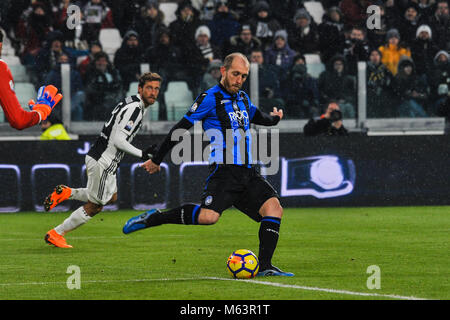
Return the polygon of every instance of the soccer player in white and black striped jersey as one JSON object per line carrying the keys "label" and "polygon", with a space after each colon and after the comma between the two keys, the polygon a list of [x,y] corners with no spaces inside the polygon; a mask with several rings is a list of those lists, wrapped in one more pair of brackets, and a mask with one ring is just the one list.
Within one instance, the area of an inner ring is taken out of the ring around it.
{"label": "soccer player in white and black striped jersey", "polygon": [[145,161],[151,158],[156,148],[155,144],[145,150],[141,150],[133,146],[131,142],[141,127],[145,112],[156,100],[160,90],[162,79],[158,74],[149,72],[142,75],[139,80],[138,94],[124,99],[115,107],[110,118],[105,124],[98,138],[86,156],[86,171],[88,179],[86,188],[72,188],[61,184],[44,200],[44,207],[47,212],[65,200],[78,200],[86,203],[73,212],[64,222],[48,232],[45,237],[46,242],[57,247],[72,248],[65,240],[64,235],[90,220],[93,216],[101,212],[104,205],[117,201],[117,193],[116,172],[119,164],[126,152]]}

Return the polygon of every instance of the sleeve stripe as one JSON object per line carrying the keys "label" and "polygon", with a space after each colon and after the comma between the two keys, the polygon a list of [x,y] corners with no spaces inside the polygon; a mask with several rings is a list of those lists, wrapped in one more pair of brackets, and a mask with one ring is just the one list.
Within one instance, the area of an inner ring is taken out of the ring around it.
{"label": "sleeve stripe", "polygon": [[137,118],[141,112],[141,109],[138,107],[136,107],[134,111],[129,120],[130,121],[131,121],[135,122]]}

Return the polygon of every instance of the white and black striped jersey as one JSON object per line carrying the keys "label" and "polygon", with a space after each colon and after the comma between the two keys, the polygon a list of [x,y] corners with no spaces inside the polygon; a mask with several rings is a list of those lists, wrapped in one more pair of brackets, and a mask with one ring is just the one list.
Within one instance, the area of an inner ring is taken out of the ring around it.
{"label": "white and black striped jersey", "polygon": [[111,172],[115,172],[125,153],[129,153],[137,157],[142,157],[142,151],[132,146],[131,143],[137,133],[141,127],[144,115],[146,111],[144,104],[139,95],[135,95],[126,98],[119,102],[112,112],[110,119],[104,125],[100,135],[87,154],[107,168]]}

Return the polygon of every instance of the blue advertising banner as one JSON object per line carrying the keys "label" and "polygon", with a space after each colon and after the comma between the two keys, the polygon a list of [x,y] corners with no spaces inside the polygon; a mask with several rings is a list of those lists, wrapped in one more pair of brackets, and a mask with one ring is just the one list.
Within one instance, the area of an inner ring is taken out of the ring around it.
{"label": "blue advertising banner", "polygon": [[[401,136],[369,137],[363,136],[307,138],[296,134],[279,134],[278,146],[277,154],[270,154],[271,163],[258,164],[260,172],[277,189],[284,207],[339,206],[433,205],[450,205],[450,136]],[[0,146],[0,212],[43,211],[43,201],[56,185],[63,184],[78,188],[86,186],[86,169],[84,160],[90,145],[96,138],[87,136],[77,141],[56,141],[2,142]],[[197,157],[193,142],[193,159],[175,165],[170,154],[164,159],[159,173],[150,175],[139,167],[140,160],[126,155],[117,171],[118,187],[118,200],[116,204],[107,206],[105,210],[128,209],[142,210],[156,207],[161,208],[172,207],[184,202],[199,202],[208,172],[208,163]],[[139,148],[162,142],[163,136],[137,136],[134,143]],[[58,206],[58,211],[69,211],[80,204],[68,201]]]}

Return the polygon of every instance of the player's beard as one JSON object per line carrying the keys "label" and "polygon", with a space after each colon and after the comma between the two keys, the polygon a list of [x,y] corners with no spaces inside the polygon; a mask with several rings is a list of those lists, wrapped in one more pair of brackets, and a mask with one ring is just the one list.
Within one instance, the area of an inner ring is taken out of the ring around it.
{"label": "player's beard", "polygon": [[223,84],[225,88],[229,93],[234,94],[238,92],[241,88],[243,86],[234,85],[231,83],[230,82],[226,74],[224,78]]}
{"label": "player's beard", "polygon": [[156,98],[154,96],[150,96],[148,97],[144,97],[144,101],[147,106],[154,104],[156,102]]}

